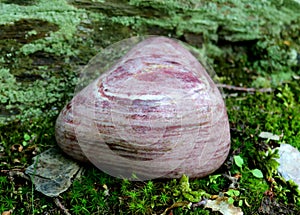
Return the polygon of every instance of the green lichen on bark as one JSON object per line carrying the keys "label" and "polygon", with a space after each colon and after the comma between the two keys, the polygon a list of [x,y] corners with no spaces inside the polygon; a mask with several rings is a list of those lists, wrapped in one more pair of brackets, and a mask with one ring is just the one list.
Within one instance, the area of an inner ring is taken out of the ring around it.
{"label": "green lichen on bark", "polygon": [[17,21],[21,19],[35,19],[47,21],[51,23],[59,25],[59,30],[55,32],[49,32],[47,36],[43,38],[36,42],[26,44],[22,46],[21,50],[24,54],[28,54],[33,53],[37,51],[44,51],[57,54],[66,55],[72,55],[74,50],[71,49],[70,44],[66,43],[66,40],[72,40],[74,35],[77,30],[77,26],[81,21],[84,17],[84,11],[75,8],[63,1],[56,0],[52,1],[40,0],[42,1],[38,1],[34,4],[26,6],[21,5],[0,3],[1,5],[0,24],[6,24],[11,23]]}
{"label": "green lichen on bark", "polygon": [[[22,79],[28,80],[28,74],[32,83],[29,88],[36,92],[44,92],[39,89],[41,81],[52,85],[52,81],[44,80],[55,80],[59,75],[58,70],[63,68],[67,64],[75,65],[87,63],[88,59],[100,48],[127,37],[142,34],[159,34],[168,35],[185,41],[197,47],[210,63],[217,63],[216,71],[229,83],[238,83],[245,79],[245,74],[238,71],[241,67],[247,67],[247,63],[252,61],[254,65],[254,76],[261,76],[251,84],[256,87],[276,86],[283,81],[290,80],[296,71],[290,69],[289,65],[297,65],[297,53],[299,53],[299,41],[288,38],[291,34],[285,34],[286,31],[293,32],[293,37],[297,37],[299,18],[300,14],[293,12],[295,2],[291,1],[283,3],[271,1],[256,2],[242,1],[223,1],[219,0],[211,1],[160,1],[134,0],[115,3],[113,2],[79,0],[75,1],[39,1],[25,6],[5,3],[1,3],[1,9],[0,22],[5,30],[0,37],[4,41],[0,45],[5,54],[1,59],[1,64],[3,69]],[[14,96],[9,95],[13,90],[1,96],[6,98],[6,102],[2,102],[1,110],[5,109],[4,105],[8,104],[8,98],[16,98],[9,103],[8,109],[23,109],[27,113],[31,107],[26,110],[28,106],[26,94],[21,93],[26,84],[18,83],[19,87]],[[63,93],[52,87],[52,91],[42,94],[32,96],[32,100],[36,99],[35,103],[42,101],[52,101],[56,98],[62,98]],[[230,65],[225,61],[232,58],[238,59],[239,65]],[[14,26],[18,31],[8,39],[7,32],[13,32]],[[41,111],[37,108],[33,113],[40,115]],[[233,74],[236,80],[225,78]],[[34,64],[38,61],[42,61],[39,67]],[[10,83],[6,83],[4,88],[9,88]],[[55,68],[55,64],[63,65],[59,68]],[[55,98],[46,99],[50,94]],[[247,48],[239,48],[246,45],[250,46]],[[44,106],[52,106],[51,102]],[[13,107],[16,103],[21,107]],[[53,84],[60,83],[57,79]],[[54,72],[44,72],[50,69]],[[268,73],[272,75],[263,78]],[[50,64],[47,60],[54,60]],[[15,90],[15,85],[10,88]],[[40,27],[44,27],[45,33]],[[59,56],[58,60],[55,56]]]}

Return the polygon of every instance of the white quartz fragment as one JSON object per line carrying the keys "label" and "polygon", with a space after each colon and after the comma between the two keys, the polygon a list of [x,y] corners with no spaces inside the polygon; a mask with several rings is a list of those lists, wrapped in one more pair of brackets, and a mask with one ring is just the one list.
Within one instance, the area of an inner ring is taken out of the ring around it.
{"label": "white quartz fragment", "polygon": [[300,160],[300,153],[298,149],[288,144],[280,144],[280,147],[278,147],[280,157],[278,161],[280,165],[278,169],[279,174],[286,180],[293,180],[300,188],[300,164],[299,166]]}

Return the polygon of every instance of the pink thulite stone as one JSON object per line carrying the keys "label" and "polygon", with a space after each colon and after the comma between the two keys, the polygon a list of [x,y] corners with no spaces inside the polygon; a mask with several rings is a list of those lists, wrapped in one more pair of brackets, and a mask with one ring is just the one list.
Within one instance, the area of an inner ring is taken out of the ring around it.
{"label": "pink thulite stone", "polygon": [[[192,178],[205,176],[213,172],[221,166],[228,154],[230,147],[230,138],[228,118],[223,100],[219,91],[204,68],[193,55],[176,41],[165,37],[151,37],[141,42],[134,47],[115,65],[78,93],[61,112],[56,122],[56,138],[59,145],[65,152],[74,158],[83,161],[89,161],[105,172],[111,175],[136,180],[146,180],[160,177],[165,178],[178,178],[185,174]],[[132,178],[133,174],[137,178]]]}

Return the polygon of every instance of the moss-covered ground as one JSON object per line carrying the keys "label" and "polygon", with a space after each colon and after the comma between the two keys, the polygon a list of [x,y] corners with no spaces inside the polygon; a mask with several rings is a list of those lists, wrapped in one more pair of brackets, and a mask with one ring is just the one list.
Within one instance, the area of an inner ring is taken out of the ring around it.
{"label": "moss-covered ground", "polygon": [[[245,214],[298,214],[300,210],[299,190],[293,183],[284,181],[276,172],[276,154],[268,151],[282,143],[288,143],[300,149],[300,10],[299,1],[293,0],[280,1],[220,0],[206,1],[186,0],[154,1],[142,0],[120,1],[88,0],[34,0],[30,1],[0,0],[0,178],[0,213],[25,214],[65,214],[56,200],[42,195],[34,190],[32,184],[20,176],[31,163],[32,157],[50,147],[55,146],[54,129],[55,119],[62,108],[72,97],[80,69],[87,64],[88,60],[103,48],[122,39],[138,35],[152,34],[169,36],[184,41],[195,47],[218,74],[220,83],[245,88],[271,88],[268,92],[252,92],[245,90],[223,89],[230,123],[232,148],[227,160],[219,170],[206,178],[188,181],[192,192],[183,192],[181,180],[156,180],[144,182],[132,182],[113,178],[90,166],[86,166],[84,176],[79,180],[75,180],[71,188],[59,196],[58,200],[72,214],[163,214],[219,214],[203,207],[189,207],[187,201],[195,202],[195,193],[203,198],[213,195],[227,196],[234,205],[240,206]],[[280,136],[280,141],[266,140],[258,137],[261,131],[267,131]],[[252,174],[252,169],[260,169],[263,174],[262,179]],[[245,163],[240,168],[235,161],[238,156]],[[235,189],[239,192],[231,192],[229,188],[235,179]]]}

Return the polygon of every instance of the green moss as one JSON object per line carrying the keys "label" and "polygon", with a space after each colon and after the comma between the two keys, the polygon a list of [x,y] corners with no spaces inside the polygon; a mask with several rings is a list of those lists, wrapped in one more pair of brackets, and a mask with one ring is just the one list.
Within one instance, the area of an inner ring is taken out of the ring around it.
{"label": "green moss", "polygon": [[[8,69],[3,69],[3,67],[0,71],[1,88],[0,93],[0,105],[8,111],[11,116],[10,120],[18,119],[22,121],[29,121],[34,119],[47,118],[56,116],[61,108],[66,102],[65,98],[69,98],[64,89],[68,86],[73,85],[76,79],[70,80],[66,80],[63,76],[59,78],[43,76],[48,79],[33,81],[35,82],[23,83],[17,82],[15,77],[11,75]],[[3,123],[7,120],[7,116],[4,116],[1,123]]]}
{"label": "green moss", "polygon": [[[278,135],[283,135],[281,142],[282,141],[291,144],[299,149],[300,130],[299,117],[300,108],[299,103],[299,87],[296,80],[293,84],[287,84],[282,87],[279,87],[275,92],[268,95],[264,94],[249,95],[243,99],[238,101],[236,98],[227,100],[228,105],[228,109],[230,121],[234,123],[230,127],[236,128],[238,132],[248,133],[248,135],[258,135],[260,131],[268,131]],[[240,108],[237,113],[235,108]],[[231,103],[234,99],[235,105]]]}
{"label": "green moss", "polygon": [[42,0],[37,2],[33,5],[25,6],[21,6],[12,4],[8,4],[0,3],[1,12],[0,19],[0,24],[4,24],[14,22],[23,19],[38,19],[50,22],[59,26],[59,30],[55,32],[50,32],[47,37],[39,40],[32,43],[26,44],[21,48],[22,53],[26,54],[30,54],[39,51],[45,51],[59,55],[75,55],[74,50],[71,49],[71,44],[66,43],[66,41],[71,40],[76,41],[74,35],[77,29],[77,25],[84,19],[84,14],[85,14],[83,10],[79,10],[66,3],[65,1],[61,1],[57,0],[53,1]]}
{"label": "green moss", "polygon": [[[146,18],[142,16],[122,16],[112,17],[112,20],[126,25],[133,25],[137,27],[145,23],[152,25],[157,25],[167,29],[176,28],[177,36],[181,36],[185,32],[201,33],[205,34],[210,40],[214,40],[218,38],[230,41],[242,41],[258,39],[264,36],[264,34],[277,35],[279,34],[284,23],[289,23],[294,20],[299,16],[297,13],[289,13],[287,8],[281,6],[280,10],[269,2],[251,2],[251,4],[246,1],[230,1],[225,3],[222,1],[203,1],[202,3],[191,1],[187,4],[182,1],[171,1],[165,2],[157,1],[155,5],[150,1],[140,1],[131,1],[130,4],[140,7],[143,11],[143,8],[154,9],[161,11],[160,13],[170,17],[166,20],[162,21],[161,16],[150,18]],[[193,25],[193,29],[189,27]]]}

